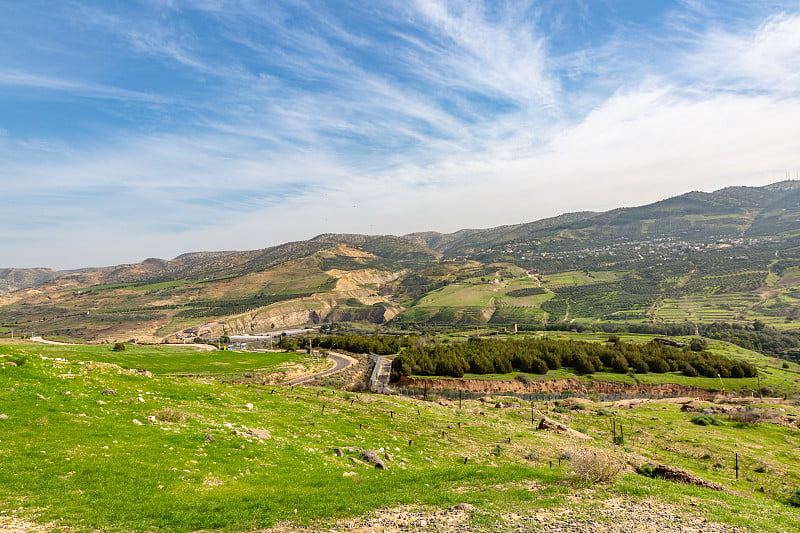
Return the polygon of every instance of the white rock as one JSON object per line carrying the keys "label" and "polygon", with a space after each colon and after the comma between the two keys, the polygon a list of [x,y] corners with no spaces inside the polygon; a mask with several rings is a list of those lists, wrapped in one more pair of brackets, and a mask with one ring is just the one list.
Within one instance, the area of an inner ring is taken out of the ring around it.
{"label": "white rock", "polygon": [[142,425],[142,422],[136,419],[133,419],[133,424],[136,425]]}
{"label": "white rock", "polygon": [[252,403],[246,403],[244,406],[246,409],[251,410],[255,407],[254,406]]}
{"label": "white rock", "polygon": [[0,419],[7,419],[9,418],[8,415],[4,414],[0,414]]}
{"label": "white rock", "polygon": [[147,417],[147,421],[153,423],[155,423],[157,420],[155,416],[150,415],[150,416]]}

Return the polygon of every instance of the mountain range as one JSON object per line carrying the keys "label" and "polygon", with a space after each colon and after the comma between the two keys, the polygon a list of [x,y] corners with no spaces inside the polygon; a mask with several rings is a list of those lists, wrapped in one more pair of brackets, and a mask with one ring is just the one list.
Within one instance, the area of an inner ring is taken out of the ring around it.
{"label": "mountain range", "polygon": [[0,269],[0,328],[96,341],[138,340],[187,340],[200,334],[247,333],[318,322],[362,322],[389,328],[530,324],[589,322],[692,322],[761,320],[778,328],[800,327],[800,181],[784,181],[761,187],[730,187],[710,193],[692,192],[646,205],[596,212],[571,213],[532,222],[485,229],[466,229],[451,233],[423,232],[400,236],[383,235],[329,234],[258,250],[187,253],[170,260],[148,258],[140,263],[69,271],[42,269]]}

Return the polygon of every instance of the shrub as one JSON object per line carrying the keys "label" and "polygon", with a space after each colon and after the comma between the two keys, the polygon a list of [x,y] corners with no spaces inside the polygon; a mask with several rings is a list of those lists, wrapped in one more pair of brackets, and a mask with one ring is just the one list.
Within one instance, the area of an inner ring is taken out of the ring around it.
{"label": "shrub", "polygon": [[576,448],[570,451],[569,456],[573,472],[581,479],[589,484],[606,483],[613,481],[620,473],[623,467],[623,463],[618,456],[607,450],[587,447],[588,448]]}
{"label": "shrub", "polygon": [[800,507],[800,489],[798,489],[789,497],[788,502],[791,505],[796,507]]}
{"label": "shrub", "polygon": [[712,416],[702,415],[698,415],[691,418],[691,422],[697,425],[704,426],[715,425],[719,426],[724,424],[720,420]]}
{"label": "shrub", "polygon": [[729,419],[732,421],[743,425],[750,426],[771,418],[771,414],[767,410],[759,408],[749,408],[743,410],[734,412],[729,415]]}
{"label": "shrub", "polygon": [[534,381],[531,377],[526,374],[523,373],[519,373],[515,378],[515,380],[520,382],[526,385],[528,385],[534,382]]}
{"label": "shrub", "polygon": [[768,468],[764,465],[758,465],[754,470],[754,472],[759,473],[766,473],[767,469]]}
{"label": "shrub", "polygon": [[639,474],[652,478],[655,477],[656,471],[656,466],[650,463],[645,463],[640,466],[637,470]]}
{"label": "shrub", "polygon": [[176,423],[181,422],[187,418],[187,414],[177,409],[171,408],[164,408],[153,413],[157,420],[164,422],[169,422]]}
{"label": "shrub", "polygon": [[112,351],[119,352],[119,351],[123,351],[127,348],[125,348],[125,343],[115,343],[112,349]]}

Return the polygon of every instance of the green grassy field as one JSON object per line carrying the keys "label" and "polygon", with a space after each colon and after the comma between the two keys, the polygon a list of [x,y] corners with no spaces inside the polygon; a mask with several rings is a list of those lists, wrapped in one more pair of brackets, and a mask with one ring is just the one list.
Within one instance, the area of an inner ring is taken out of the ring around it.
{"label": "green grassy field", "polygon": [[622,271],[591,271],[588,273],[580,271],[570,271],[554,274],[545,275],[545,287],[550,288],[557,288],[567,286],[590,284],[597,283],[615,281],[623,277],[626,273]]}
{"label": "green grassy field", "polygon": [[126,350],[117,352],[112,350],[112,345],[78,345],[70,346],[39,344],[20,344],[6,345],[0,344],[0,354],[20,357],[31,353],[48,357],[57,357],[73,361],[93,361],[116,364],[124,368],[135,369],[145,368],[154,374],[208,374],[237,373],[253,371],[274,371],[277,367],[286,363],[296,363],[305,364],[308,360],[308,355],[300,353],[217,351],[204,351],[196,348],[165,345],[136,345],[126,344]]}
{"label": "green grassy field", "polygon": [[[657,506],[668,504],[682,512],[756,531],[793,531],[798,511],[785,503],[790,492],[800,487],[800,434],[796,429],[769,423],[752,426],[697,426],[675,404],[657,402],[624,409],[608,407],[602,413],[587,400],[581,408],[552,411],[553,404],[523,404],[519,408],[495,409],[475,401],[462,406],[314,388],[248,387],[206,379],[146,377],[108,367],[96,367],[78,362],[90,354],[75,347],[4,346],[1,361],[17,360],[21,366],[0,366],[0,438],[0,520],[10,515],[50,523],[49,530],[96,531],[248,531],[283,523],[289,527],[311,526],[316,530],[336,529],[336,520],[367,515],[378,509],[443,509],[463,501],[475,505],[467,524],[486,531],[498,531],[514,513],[559,512],[567,507],[589,513],[593,507],[616,498]],[[557,465],[578,444],[567,436],[532,429],[531,415],[554,417],[596,439],[588,445],[678,465],[726,486],[726,493],[626,473],[610,485],[588,486],[570,473],[569,462]],[[377,450],[389,469],[381,470],[353,462],[358,455],[348,447]],[[614,411],[625,432],[625,446],[611,445],[608,414]],[[738,482],[732,467],[736,451],[741,468]],[[782,406],[794,413],[798,406]],[[339,458],[333,448],[345,450]]]}

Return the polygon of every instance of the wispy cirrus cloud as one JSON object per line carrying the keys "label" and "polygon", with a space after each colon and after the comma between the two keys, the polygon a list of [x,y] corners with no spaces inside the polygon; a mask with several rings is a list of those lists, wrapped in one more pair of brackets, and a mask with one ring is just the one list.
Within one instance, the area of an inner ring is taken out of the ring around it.
{"label": "wispy cirrus cloud", "polygon": [[[16,6],[15,19],[44,37],[35,43],[0,20],[0,31],[27,44],[0,73],[0,97],[29,102],[0,120],[7,137],[0,142],[0,180],[12,206],[0,214],[0,227],[17,227],[41,247],[16,247],[17,264],[28,263],[66,238],[103,244],[68,261],[113,262],[106,253],[130,261],[145,256],[218,248],[253,248],[330,231],[401,233],[434,229],[446,231],[530,220],[577,209],[600,209],[646,202],[690,189],[771,182],[798,167],[799,9],[790,3],[769,5],[744,2],[668,2],[628,7],[590,2],[457,2],[438,0],[375,3],[306,1],[145,1],[114,5],[84,0],[37,20],[35,7]],[[28,213],[38,209],[48,228],[20,225]],[[126,234],[131,244],[127,249],[114,243],[115,234]]]}
{"label": "wispy cirrus cloud", "polygon": [[22,88],[39,89],[67,93],[88,98],[135,101],[164,104],[169,103],[170,99],[154,93],[129,90],[122,88],[82,81],[78,81],[21,71],[0,69],[0,85],[13,86]]}

